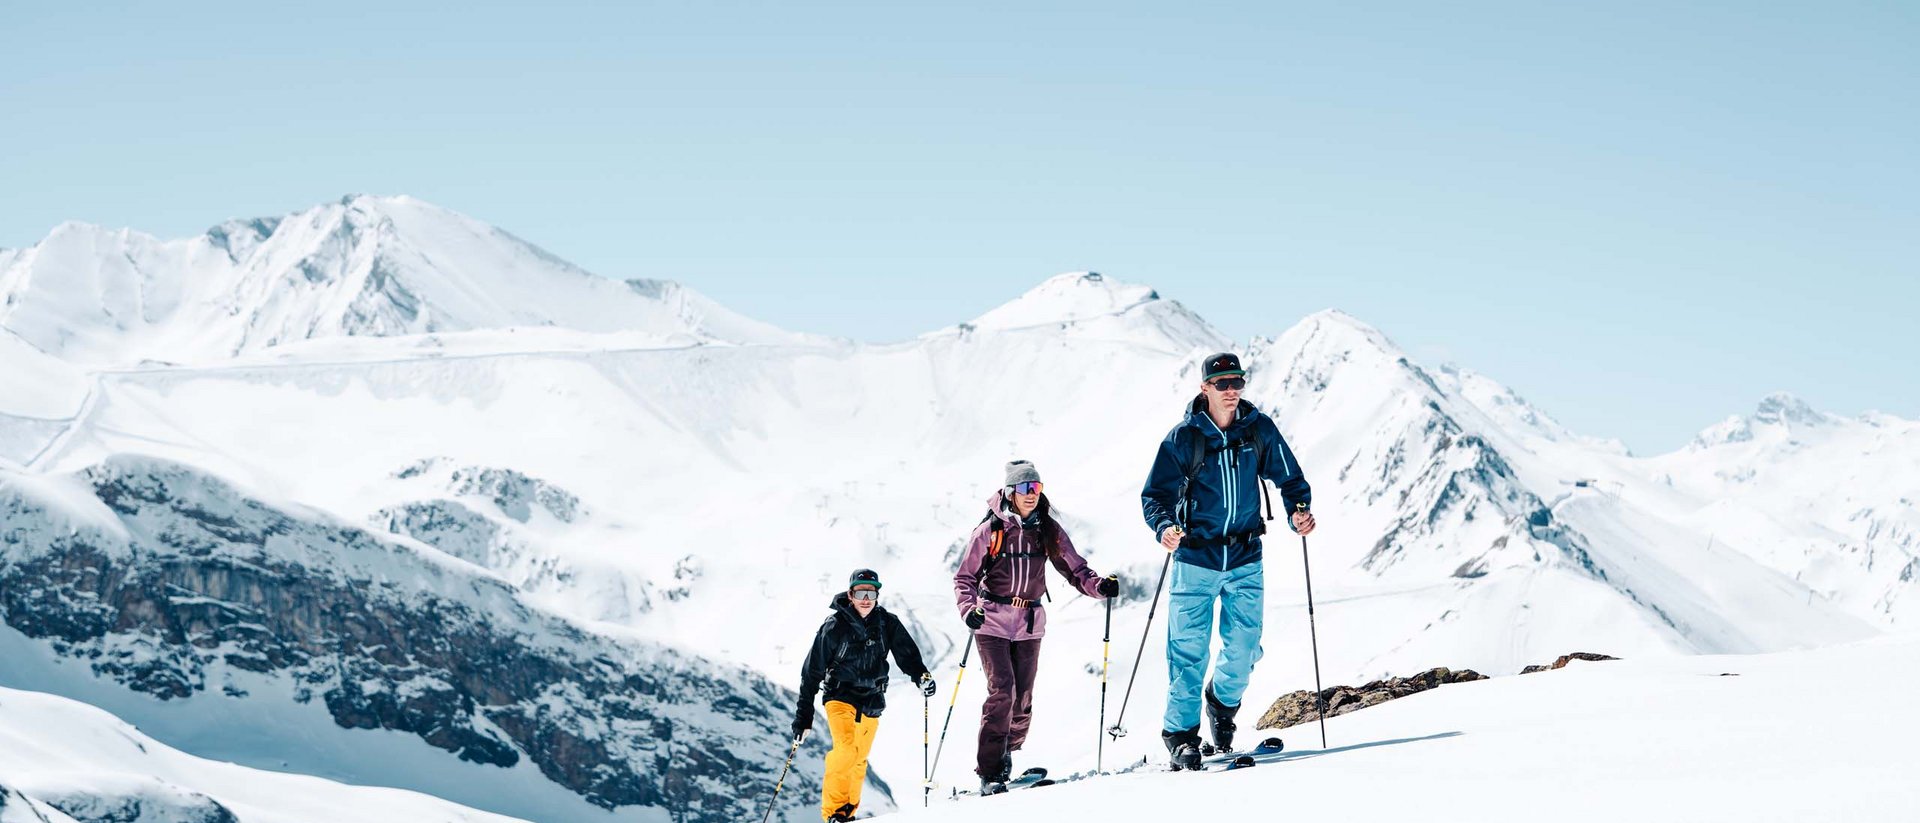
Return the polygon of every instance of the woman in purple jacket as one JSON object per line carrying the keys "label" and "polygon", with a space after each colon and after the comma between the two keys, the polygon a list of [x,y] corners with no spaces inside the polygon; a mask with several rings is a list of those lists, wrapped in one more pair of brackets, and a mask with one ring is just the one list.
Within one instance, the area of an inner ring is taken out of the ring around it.
{"label": "woman in purple jacket", "polygon": [[1050,563],[1085,596],[1105,599],[1120,591],[1117,576],[1099,577],[1076,552],[1065,531],[1052,516],[1036,467],[1026,460],[1015,460],[1006,466],[1005,485],[989,499],[989,516],[975,529],[953,580],[959,612],[973,633],[990,689],[983,706],[975,772],[982,778],[981,794],[1004,792],[1012,769],[1011,753],[1021,748],[1030,727],[1033,689],[1040,645],[1045,628],[1046,567]]}

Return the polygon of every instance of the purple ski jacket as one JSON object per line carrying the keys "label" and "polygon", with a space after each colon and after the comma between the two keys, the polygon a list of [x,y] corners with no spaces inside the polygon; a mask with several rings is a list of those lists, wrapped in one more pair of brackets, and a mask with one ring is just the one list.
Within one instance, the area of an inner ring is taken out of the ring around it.
{"label": "purple ski jacket", "polygon": [[[1016,641],[1037,639],[1045,634],[1045,609],[1039,606],[1047,592],[1046,569],[1049,563],[1083,594],[1098,599],[1100,578],[1076,552],[1064,528],[1055,521],[1056,551],[1043,545],[1042,528],[1024,526],[1003,489],[995,492],[988,501],[992,519],[982,522],[973,531],[953,580],[958,612],[963,617],[977,607],[985,611],[985,621],[976,633]],[[980,570],[987,560],[994,533],[994,519],[999,520],[1001,540],[999,555],[983,577]],[[1016,598],[1036,604],[1029,608],[988,600],[988,594],[1004,598]],[[1051,508],[1043,493],[1036,514]]]}

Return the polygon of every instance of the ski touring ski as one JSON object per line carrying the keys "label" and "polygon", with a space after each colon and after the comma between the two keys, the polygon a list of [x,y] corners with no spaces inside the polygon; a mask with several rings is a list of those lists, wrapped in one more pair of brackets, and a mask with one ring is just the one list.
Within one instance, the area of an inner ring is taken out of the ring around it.
{"label": "ski touring ski", "polygon": [[1270,737],[1260,742],[1253,750],[1245,752],[1226,752],[1216,754],[1203,760],[1203,768],[1210,771],[1233,770],[1255,766],[1260,762],[1259,758],[1284,752],[1284,741],[1276,737]]}
{"label": "ski touring ski", "polygon": [[[1039,767],[1033,767],[1027,769],[1019,775],[1009,780],[1004,784],[1005,788],[995,794],[1021,789],[1053,785],[1055,781],[1047,778],[1048,773],[1047,769]],[[982,792],[975,790],[955,790],[952,796],[956,798],[965,797],[982,796]]]}

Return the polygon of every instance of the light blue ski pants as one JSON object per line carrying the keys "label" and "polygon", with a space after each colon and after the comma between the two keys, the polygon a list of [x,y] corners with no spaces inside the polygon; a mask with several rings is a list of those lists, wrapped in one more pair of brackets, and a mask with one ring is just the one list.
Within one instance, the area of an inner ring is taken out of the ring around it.
{"label": "light blue ski pants", "polygon": [[1223,572],[1180,562],[1172,563],[1167,649],[1170,685],[1163,729],[1170,732],[1189,730],[1201,726],[1203,694],[1217,603],[1222,647],[1214,666],[1212,682],[1215,697],[1226,706],[1240,706],[1253,666],[1264,655],[1260,644],[1263,622],[1264,581],[1263,562],[1257,561]]}

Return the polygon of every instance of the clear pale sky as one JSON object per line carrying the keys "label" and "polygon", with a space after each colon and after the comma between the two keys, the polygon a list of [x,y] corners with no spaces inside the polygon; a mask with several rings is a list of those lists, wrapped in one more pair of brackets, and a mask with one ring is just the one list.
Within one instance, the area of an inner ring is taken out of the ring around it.
{"label": "clear pale sky", "polygon": [[1498,378],[1582,434],[1621,438],[1643,455],[1679,447],[1698,429],[1782,389],[1838,414],[1874,409],[1920,419],[1914,314],[1920,310],[1920,3],[1286,4],[795,3],[391,4],[9,4],[0,7],[0,247],[27,246],[68,218],[183,237],[230,217],[281,214],[354,192],[413,195],[488,220],[604,276],[676,278],[738,310],[786,327],[876,341],[897,340],[974,316],[1059,271],[1091,269],[1156,286],[1237,337],[1278,334],[1307,312],[1336,306],[1378,326],[1428,364],[1451,360]]}

